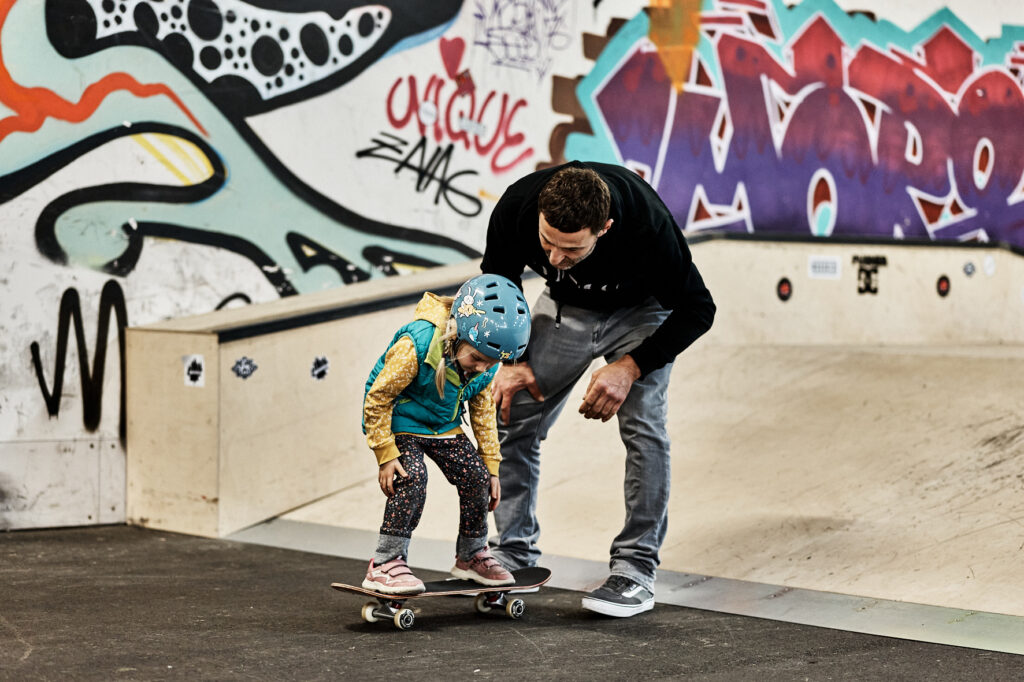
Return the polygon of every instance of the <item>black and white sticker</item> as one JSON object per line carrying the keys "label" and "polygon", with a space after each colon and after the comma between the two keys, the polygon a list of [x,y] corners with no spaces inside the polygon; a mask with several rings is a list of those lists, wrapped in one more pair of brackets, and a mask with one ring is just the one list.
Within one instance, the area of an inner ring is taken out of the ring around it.
{"label": "black and white sticker", "polygon": [[329,360],[324,356],[319,356],[314,359],[311,369],[311,376],[317,381],[321,381],[325,379],[329,370],[330,366]]}
{"label": "black and white sticker", "polygon": [[188,355],[182,356],[184,383],[186,387],[205,387],[205,363],[204,356],[200,354],[198,355]]}
{"label": "black and white sticker", "polygon": [[243,356],[234,363],[232,370],[237,376],[243,379],[248,379],[258,368],[257,364],[251,359],[246,356]]}

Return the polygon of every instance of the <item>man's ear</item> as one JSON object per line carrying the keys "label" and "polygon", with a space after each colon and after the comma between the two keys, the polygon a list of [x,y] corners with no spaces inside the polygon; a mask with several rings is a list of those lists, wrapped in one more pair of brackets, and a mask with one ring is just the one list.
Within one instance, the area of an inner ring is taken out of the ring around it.
{"label": "man's ear", "polygon": [[613,222],[613,219],[608,219],[603,228],[600,232],[598,232],[596,236],[599,237],[603,236],[610,228]]}

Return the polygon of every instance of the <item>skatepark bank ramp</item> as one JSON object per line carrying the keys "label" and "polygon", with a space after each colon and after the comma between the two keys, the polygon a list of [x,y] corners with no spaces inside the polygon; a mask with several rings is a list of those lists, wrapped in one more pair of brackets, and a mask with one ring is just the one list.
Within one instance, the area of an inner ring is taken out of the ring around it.
{"label": "skatepark bank ramp", "polygon": [[[662,552],[662,571],[822,592],[991,613],[1024,616],[1024,583],[1017,568],[1024,546],[1021,458],[1024,432],[1018,377],[1024,367],[1024,259],[997,245],[930,245],[717,239],[693,240],[694,257],[720,309],[713,330],[677,359],[668,400],[674,455],[669,534]],[[392,332],[411,314],[411,300],[397,307],[280,330],[282,319],[311,314],[292,300],[259,322],[205,319],[206,333],[225,340],[220,349],[221,420],[246,415],[245,427],[211,428],[221,450],[203,455],[222,491],[162,490],[163,519],[175,519],[172,501],[187,498],[197,507],[224,506],[232,496],[252,513],[221,512],[221,525],[206,525],[199,534],[228,535],[270,516],[291,524],[347,529],[360,539],[350,554],[368,557],[383,505],[370,455],[361,441],[358,424],[364,375]],[[542,548],[549,557],[601,561],[622,520],[622,452],[614,423],[589,423],[575,413],[584,380],[544,446],[539,509]],[[138,524],[195,532],[154,523],[155,475],[144,473],[154,460],[192,480],[188,448],[149,453],[137,443],[160,440],[136,399],[148,384],[133,376],[132,334],[188,334],[196,318],[129,333],[129,515]],[[438,548],[438,562],[448,562],[458,514],[454,492],[436,475],[414,546]],[[460,281],[476,272],[474,264],[387,282],[406,294]],[[309,372],[316,355],[329,358],[335,387],[311,396]],[[248,356],[260,369],[242,380],[229,367]],[[178,391],[172,412],[187,413],[191,391]],[[181,385],[181,348],[167,356]],[[266,505],[266,488],[293,492]],[[382,284],[348,286],[348,297]],[[541,283],[527,280],[527,298],[531,301]],[[149,350],[147,367],[159,366],[157,349]],[[319,314],[340,303],[325,296]],[[260,305],[231,314],[256,316]],[[266,333],[236,334],[237,325]],[[245,469],[244,483],[229,483]]]}

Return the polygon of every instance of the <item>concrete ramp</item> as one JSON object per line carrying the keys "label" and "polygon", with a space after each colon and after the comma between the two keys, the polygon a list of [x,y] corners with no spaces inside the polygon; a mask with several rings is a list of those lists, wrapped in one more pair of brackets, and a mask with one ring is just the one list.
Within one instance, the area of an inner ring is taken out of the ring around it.
{"label": "concrete ramp", "polygon": [[[1024,371],[1024,351],[1004,348],[875,349],[774,346],[737,348],[706,345],[689,351],[677,366],[670,392],[674,457],[670,526],[662,557],[664,570],[877,598],[1024,616],[1024,584],[1019,567],[1024,551],[1024,420],[1017,383],[1007,379]],[[624,459],[614,423],[589,423],[568,409],[544,446],[539,513],[545,554],[602,560],[622,521],[622,471]],[[370,475],[341,492],[283,518],[376,531],[384,499]],[[416,537],[451,541],[457,524],[457,501],[442,476],[431,478],[427,507]]]}

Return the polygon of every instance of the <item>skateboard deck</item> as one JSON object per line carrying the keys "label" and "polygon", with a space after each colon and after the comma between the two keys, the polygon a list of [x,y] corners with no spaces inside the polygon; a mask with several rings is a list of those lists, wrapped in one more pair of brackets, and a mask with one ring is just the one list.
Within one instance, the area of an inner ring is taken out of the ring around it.
{"label": "skateboard deck", "polygon": [[550,569],[535,567],[511,571],[516,583],[502,586],[486,586],[470,580],[459,579],[425,582],[425,591],[415,594],[390,594],[367,589],[360,586],[332,582],[331,587],[340,591],[372,596],[378,601],[366,603],[362,609],[362,619],[368,622],[391,619],[397,628],[405,630],[411,628],[415,620],[415,612],[403,605],[407,600],[441,596],[476,595],[475,606],[478,612],[483,613],[503,609],[511,618],[518,619],[525,612],[525,602],[518,598],[509,598],[509,592],[539,587],[551,579]]}

